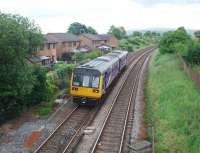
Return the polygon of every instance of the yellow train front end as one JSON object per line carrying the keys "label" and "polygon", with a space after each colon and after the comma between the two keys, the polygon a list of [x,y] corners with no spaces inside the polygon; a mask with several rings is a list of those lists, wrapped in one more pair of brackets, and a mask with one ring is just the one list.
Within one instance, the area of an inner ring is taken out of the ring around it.
{"label": "yellow train front end", "polygon": [[99,73],[89,70],[85,71],[77,70],[79,71],[74,71],[74,73],[72,74],[70,86],[70,94],[73,98],[73,102],[77,103],[80,105],[91,105],[93,106],[98,104],[102,96],[102,88],[103,80],[102,75],[99,74]]}

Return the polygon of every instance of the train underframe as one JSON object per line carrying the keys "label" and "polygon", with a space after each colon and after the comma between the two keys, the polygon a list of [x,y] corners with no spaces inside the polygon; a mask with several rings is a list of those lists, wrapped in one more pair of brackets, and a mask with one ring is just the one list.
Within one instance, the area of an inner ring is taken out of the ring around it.
{"label": "train underframe", "polygon": [[78,104],[81,105],[94,106],[98,105],[101,99],[90,98],[86,97],[73,97],[73,102]]}

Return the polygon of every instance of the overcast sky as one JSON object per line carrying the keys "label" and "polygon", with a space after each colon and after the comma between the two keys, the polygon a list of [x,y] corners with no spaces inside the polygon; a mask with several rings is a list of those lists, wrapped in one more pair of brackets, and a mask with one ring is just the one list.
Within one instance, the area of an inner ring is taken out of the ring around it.
{"label": "overcast sky", "polygon": [[44,33],[51,32],[66,32],[68,27],[70,23],[75,22],[79,22],[93,27],[100,33],[104,33],[108,31],[109,27],[113,24],[117,26],[124,26],[126,30],[135,29],[142,29],[155,27],[174,28],[181,26],[191,29],[200,29],[200,0],[0,0],[0,11],[8,13],[16,13],[30,18],[35,20],[35,21],[41,28]]}

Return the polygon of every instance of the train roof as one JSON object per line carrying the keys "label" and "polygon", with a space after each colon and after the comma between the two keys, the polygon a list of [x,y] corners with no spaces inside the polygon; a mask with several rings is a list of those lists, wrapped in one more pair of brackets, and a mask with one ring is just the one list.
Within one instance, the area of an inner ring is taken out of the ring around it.
{"label": "train roof", "polygon": [[95,70],[99,71],[101,73],[105,72],[105,71],[115,63],[119,60],[118,59],[126,55],[128,53],[125,51],[114,51],[112,52],[107,54],[103,56],[97,58],[89,62],[79,66],[78,68],[92,69]]}

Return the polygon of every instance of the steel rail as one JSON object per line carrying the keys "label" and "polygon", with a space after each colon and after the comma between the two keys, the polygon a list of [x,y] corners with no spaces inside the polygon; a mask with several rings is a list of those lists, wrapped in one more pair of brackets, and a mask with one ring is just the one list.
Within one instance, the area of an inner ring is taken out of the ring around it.
{"label": "steel rail", "polygon": [[71,116],[79,107],[80,106],[76,106],[70,113],[62,122],[62,123],[59,124],[56,128],[45,140],[34,152],[34,153],[38,153],[41,149],[51,138],[60,127],[68,120]]}
{"label": "steel rail", "polygon": [[128,70],[128,73],[127,71],[125,78],[124,76],[123,82],[118,91],[117,92],[116,96],[115,97],[108,113],[105,120],[104,121],[102,127],[100,131],[100,133],[97,138],[95,142],[91,151],[91,153],[94,153],[96,147],[102,134],[103,130],[110,115],[112,111],[116,101],[117,101],[117,99],[121,91],[124,86],[127,79],[131,71],[137,64],[143,56],[144,56],[153,50],[154,49],[149,49],[149,51],[144,53],[138,57],[137,56],[137,61],[132,63]]}
{"label": "steel rail", "polygon": [[131,91],[131,96],[129,98],[128,108],[125,119],[124,124],[123,130],[121,138],[120,146],[119,151],[118,153],[121,153],[123,145],[124,137],[127,124],[128,117],[130,109],[131,103],[132,102],[133,102],[134,91],[136,90],[137,93],[137,87],[136,86],[138,82],[136,81],[138,81],[140,76],[141,76],[141,73],[139,73],[144,64],[147,59],[145,59],[145,60],[141,65],[137,72],[138,72],[137,75],[137,77],[133,84],[133,87]]}

